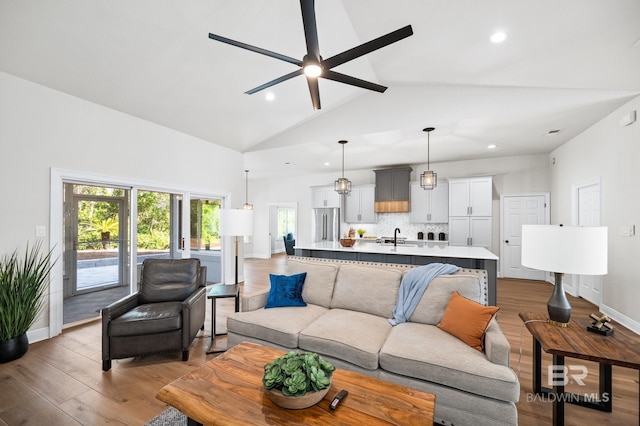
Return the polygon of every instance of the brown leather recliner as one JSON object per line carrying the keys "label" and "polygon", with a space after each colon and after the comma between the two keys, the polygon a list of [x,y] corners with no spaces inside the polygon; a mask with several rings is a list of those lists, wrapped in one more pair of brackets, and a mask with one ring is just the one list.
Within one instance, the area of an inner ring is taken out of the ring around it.
{"label": "brown leather recliner", "polygon": [[102,310],[102,348],[103,372],[111,369],[111,360],[167,352],[182,352],[182,360],[187,361],[189,357],[189,347],[199,330],[203,329],[206,309],[206,267],[200,265],[200,259],[147,259],[143,262],[140,283],[140,290],[111,304]]}

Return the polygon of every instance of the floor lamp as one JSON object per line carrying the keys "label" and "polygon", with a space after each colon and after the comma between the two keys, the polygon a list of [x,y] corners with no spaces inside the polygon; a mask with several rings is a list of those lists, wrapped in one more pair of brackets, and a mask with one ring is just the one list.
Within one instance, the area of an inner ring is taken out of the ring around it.
{"label": "floor lamp", "polygon": [[231,236],[235,237],[235,284],[238,284],[238,237],[251,236],[253,228],[253,210],[235,209],[221,209],[219,212],[219,234],[222,236]]}
{"label": "floor lamp", "polygon": [[521,252],[521,264],[526,267],[555,273],[555,287],[547,305],[549,316],[549,322],[555,325],[564,327],[568,326],[571,315],[571,307],[565,295],[562,280],[564,273],[584,275],[603,275],[607,273],[607,227],[591,227],[552,225],[522,225]]}

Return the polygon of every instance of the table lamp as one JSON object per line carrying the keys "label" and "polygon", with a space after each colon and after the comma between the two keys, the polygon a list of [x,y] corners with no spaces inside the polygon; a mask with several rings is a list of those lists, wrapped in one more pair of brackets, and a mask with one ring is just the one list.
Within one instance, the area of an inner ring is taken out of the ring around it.
{"label": "table lamp", "polygon": [[568,326],[571,315],[571,307],[564,292],[562,280],[564,273],[584,275],[603,275],[607,273],[607,227],[591,227],[552,225],[522,225],[521,252],[521,262],[522,266],[555,273],[555,287],[547,305],[549,316],[549,322],[555,325],[564,327]]}
{"label": "table lamp", "polygon": [[235,284],[238,284],[238,237],[243,236],[248,236],[252,235],[253,225],[253,210],[235,209],[221,209],[219,212],[219,234],[222,236],[231,236],[235,237]]}

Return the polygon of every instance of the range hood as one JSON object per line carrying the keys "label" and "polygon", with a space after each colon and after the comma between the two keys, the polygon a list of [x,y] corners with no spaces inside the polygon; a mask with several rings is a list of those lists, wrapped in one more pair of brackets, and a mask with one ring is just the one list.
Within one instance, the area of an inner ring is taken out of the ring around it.
{"label": "range hood", "polygon": [[400,167],[398,168],[384,169],[374,170],[376,175],[375,198],[375,205],[374,209],[376,213],[405,213],[410,211],[410,176],[412,169],[409,167]]}

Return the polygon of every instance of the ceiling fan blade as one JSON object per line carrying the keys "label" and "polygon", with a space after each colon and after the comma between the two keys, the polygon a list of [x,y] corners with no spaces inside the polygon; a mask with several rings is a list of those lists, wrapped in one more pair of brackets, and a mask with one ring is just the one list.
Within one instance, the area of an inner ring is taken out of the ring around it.
{"label": "ceiling fan blade", "polygon": [[246,91],[245,94],[253,94],[260,91],[280,83],[297,76],[303,73],[302,68],[295,71],[280,77],[264,84],[253,89]]}
{"label": "ceiling fan blade", "polygon": [[322,62],[324,69],[329,69],[369,53],[396,42],[412,35],[413,33],[411,25],[407,26],[382,36],[358,46],[343,52],[327,59]]}
{"label": "ceiling fan blade", "polygon": [[319,63],[320,58],[318,38],[315,12],[314,5],[314,0],[300,0],[306,44],[307,48],[307,53],[310,57],[316,59]]}
{"label": "ceiling fan blade", "polygon": [[238,47],[258,53],[274,58],[290,63],[294,64],[298,66],[302,66],[302,61],[294,58],[264,49],[257,47],[221,36],[215,34],[209,33],[209,38],[215,40]]}
{"label": "ceiling fan blade", "polygon": [[367,89],[382,93],[387,89],[387,87],[374,83],[363,80],[350,76],[330,70],[325,69],[323,72],[322,77],[331,80]]}
{"label": "ceiling fan blade", "polygon": [[321,109],[319,88],[318,79],[319,78],[307,77],[307,80],[310,92],[312,103],[314,110],[319,110]]}

